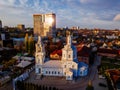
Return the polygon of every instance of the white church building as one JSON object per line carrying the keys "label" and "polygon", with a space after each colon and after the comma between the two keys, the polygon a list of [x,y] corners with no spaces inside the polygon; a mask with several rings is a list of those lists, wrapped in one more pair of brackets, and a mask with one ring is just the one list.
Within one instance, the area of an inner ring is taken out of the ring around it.
{"label": "white church building", "polygon": [[72,44],[72,40],[71,35],[68,35],[67,38],[67,42],[63,49],[62,50],[62,56],[61,60],[46,60],[45,53],[45,49],[40,36],[38,38],[38,42],[36,44],[35,62],[36,63],[35,66],[35,73],[38,75],[53,76],[61,76],[66,78],[66,80],[72,80],[75,78],[73,77],[86,76],[88,73],[88,65],[83,62],[78,62],[77,55],[77,50],[75,46],[73,45]]}

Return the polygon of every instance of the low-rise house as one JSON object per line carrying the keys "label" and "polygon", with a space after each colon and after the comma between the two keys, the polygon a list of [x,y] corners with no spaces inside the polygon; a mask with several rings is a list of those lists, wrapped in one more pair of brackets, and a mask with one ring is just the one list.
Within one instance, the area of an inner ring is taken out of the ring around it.
{"label": "low-rise house", "polygon": [[117,57],[115,56],[119,55],[119,50],[113,49],[100,48],[98,50],[98,55],[110,57]]}
{"label": "low-rise house", "polygon": [[90,48],[86,47],[88,46],[82,46],[84,47],[78,48],[78,53],[77,51],[78,57],[78,61],[83,62],[87,64],[89,64],[89,60]]}
{"label": "low-rise house", "polygon": [[113,85],[114,90],[120,90],[120,70],[116,69],[112,69],[114,70],[108,70],[105,72],[109,73],[111,81]]}
{"label": "low-rise house", "polygon": [[53,59],[55,59],[60,60],[62,55],[62,50],[55,50],[54,52],[50,54],[50,58]]}

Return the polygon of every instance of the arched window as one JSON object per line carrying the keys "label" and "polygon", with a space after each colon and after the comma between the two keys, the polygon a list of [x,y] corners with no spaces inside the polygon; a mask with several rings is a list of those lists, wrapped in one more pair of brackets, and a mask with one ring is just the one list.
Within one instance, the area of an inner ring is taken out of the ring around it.
{"label": "arched window", "polygon": [[65,58],[65,53],[64,56]]}
{"label": "arched window", "polygon": [[63,67],[66,68],[66,65]]}
{"label": "arched window", "polygon": [[82,71],[79,73],[82,74]]}
{"label": "arched window", "polygon": [[39,68],[39,73],[41,73],[41,68]]}
{"label": "arched window", "polygon": [[71,55],[67,56],[70,58],[71,58]]}
{"label": "arched window", "polygon": [[74,68],[74,65],[72,65],[72,68]]}

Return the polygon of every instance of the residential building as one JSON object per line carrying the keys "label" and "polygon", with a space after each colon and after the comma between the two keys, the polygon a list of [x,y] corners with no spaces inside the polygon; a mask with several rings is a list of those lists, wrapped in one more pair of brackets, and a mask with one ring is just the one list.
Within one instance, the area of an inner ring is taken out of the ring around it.
{"label": "residential building", "polygon": [[33,15],[34,21],[34,35],[39,35],[43,37],[50,36],[54,36],[55,35],[56,23],[56,15],[54,13],[50,13],[48,14],[35,14]]}
{"label": "residential building", "polygon": [[21,24],[18,24],[17,27],[19,30],[25,30],[25,25]]}
{"label": "residential building", "polygon": [[89,65],[89,58],[91,50],[89,47],[85,46],[78,48],[78,53],[77,51],[78,56],[78,60],[79,62],[83,62]]}

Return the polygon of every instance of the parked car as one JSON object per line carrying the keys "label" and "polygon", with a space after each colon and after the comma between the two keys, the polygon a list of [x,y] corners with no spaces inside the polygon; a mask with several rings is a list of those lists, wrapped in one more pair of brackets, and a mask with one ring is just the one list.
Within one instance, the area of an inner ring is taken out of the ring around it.
{"label": "parked car", "polygon": [[108,86],[103,83],[99,83],[99,86],[103,87],[107,87]]}
{"label": "parked car", "polygon": [[99,75],[100,80],[101,79],[105,79],[105,77],[101,75]]}

